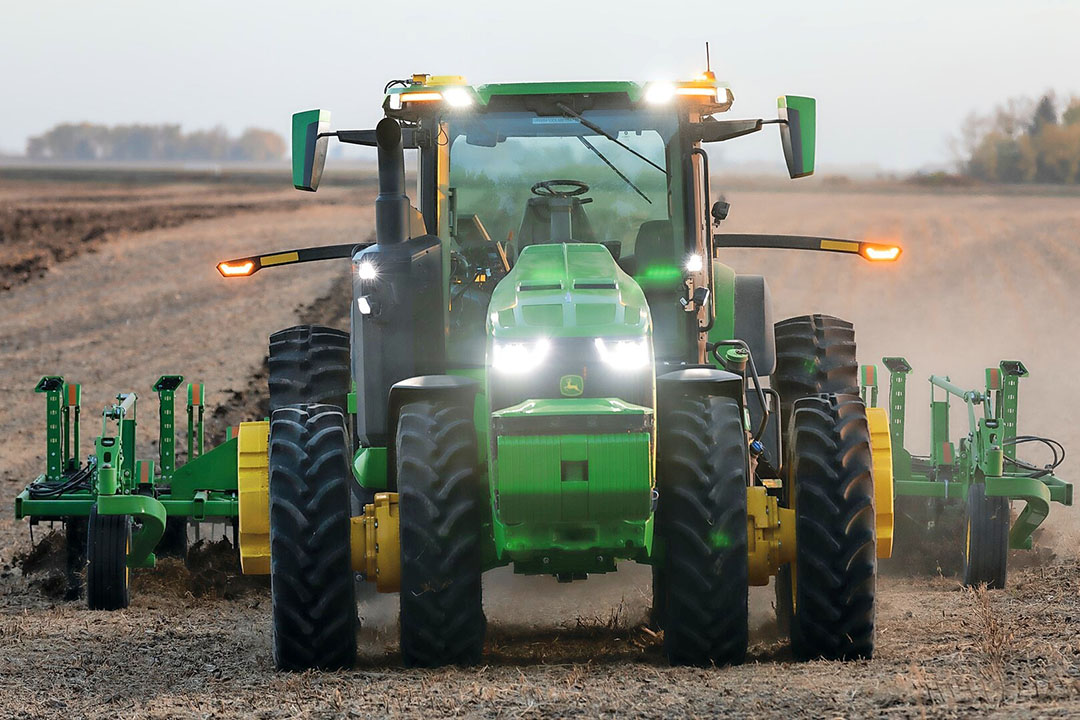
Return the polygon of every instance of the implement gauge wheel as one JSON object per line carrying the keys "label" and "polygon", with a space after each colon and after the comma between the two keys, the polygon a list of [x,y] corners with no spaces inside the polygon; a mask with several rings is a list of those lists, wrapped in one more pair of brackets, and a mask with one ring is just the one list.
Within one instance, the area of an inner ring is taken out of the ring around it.
{"label": "implement gauge wheel", "polygon": [[796,562],[783,584],[794,605],[790,626],[793,651],[801,659],[821,658],[846,660],[872,657],[874,640],[876,565],[874,491],[869,431],[864,404],[858,396],[829,394],[800,400],[794,408],[789,478],[793,481],[794,503],[796,514]]}
{"label": "implement gauge wheel", "polygon": [[281,670],[335,669],[352,667],[356,653],[356,614],[354,577],[351,562],[349,491],[350,476],[348,440],[341,411],[335,406],[312,404],[278,409],[271,418],[269,448],[269,507],[271,558],[270,570],[273,629],[273,653],[276,666]]}
{"label": "implement gauge wheel", "polygon": [[966,506],[963,575],[964,586],[973,586],[984,584],[991,589],[1003,589],[1006,585],[1008,538],[1010,519],[1009,499],[1002,497],[989,497],[985,495],[985,484],[977,483],[969,487]]}
{"label": "implement gauge wheel", "polygon": [[99,515],[95,504],[89,517],[87,540],[87,607],[92,610],[116,610],[128,607],[130,599],[130,572],[127,566],[127,553],[130,548],[131,532],[131,517],[127,515]]}
{"label": "implement gauge wheel", "polygon": [[477,439],[473,418],[473,402],[434,399],[408,403],[401,409],[396,434],[396,453],[401,552],[400,643],[404,664],[408,667],[431,667],[476,664],[481,660],[486,628],[482,602],[480,539],[481,535],[481,504],[486,497],[478,471]]}
{"label": "implement gauge wheel", "polygon": [[664,651],[672,665],[737,664],[743,662],[748,644],[747,443],[742,411],[737,400],[723,397],[683,398],[674,403],[659,423],[658,470],[659,498],[656,523],[665,547],[662,571],[655,576],[663,584],[658,598],[654,593],[654,615],[664,623]]}

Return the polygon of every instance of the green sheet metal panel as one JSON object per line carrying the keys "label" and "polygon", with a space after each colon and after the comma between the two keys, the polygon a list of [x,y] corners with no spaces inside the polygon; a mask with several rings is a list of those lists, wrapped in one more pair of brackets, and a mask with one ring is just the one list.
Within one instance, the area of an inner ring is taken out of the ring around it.
{"label": "green sheet metal panel", "polygon": [[648,518],[652,487],[649,433],[620,433],[622,434],[505,436],[498,438],[498,518],[505,524],[603,521],[617,519],[633,521]]}

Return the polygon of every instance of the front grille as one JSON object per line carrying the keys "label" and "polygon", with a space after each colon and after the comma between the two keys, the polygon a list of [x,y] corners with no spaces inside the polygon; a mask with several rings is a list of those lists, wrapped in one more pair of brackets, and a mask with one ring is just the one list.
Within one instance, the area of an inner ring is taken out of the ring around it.
{"label": "front grille", "polygon": [[492,368],[488,372],[491,410],[503,409],[530,399],[563,398],[559,380],[568,375],[577,375],[583,379],[580,397],[593,398],[617,398],[629,403],[654,408],[654,369],[650,366],[634,371],[616,371],[606,365],[600,358],[593,338],[560,338],[551,340],[551,348],[544,363],[535,370],[521,375],[501,373]]}

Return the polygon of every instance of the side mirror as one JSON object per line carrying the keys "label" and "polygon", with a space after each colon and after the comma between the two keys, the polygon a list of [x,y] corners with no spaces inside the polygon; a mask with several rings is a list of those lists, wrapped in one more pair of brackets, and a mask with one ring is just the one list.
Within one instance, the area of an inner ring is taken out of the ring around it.
{"label": "side mirror", "polygon": [[781,139],[790,177],[794,179],[811,175],[814,171],[815,163],[816,128],[816,100],[809,97],[786,95],[778,98],[778,113],[780,120],[785,121],[780,124]]}
{"label": "side mirror", "polygon": [[330,111],[317,109],[292,114],[292,166],[293,184],[296,189],[308,191],[316,191],[320,181],[326,157],[329,137],[319,137],[320,134],[329,132],[330,122]]}

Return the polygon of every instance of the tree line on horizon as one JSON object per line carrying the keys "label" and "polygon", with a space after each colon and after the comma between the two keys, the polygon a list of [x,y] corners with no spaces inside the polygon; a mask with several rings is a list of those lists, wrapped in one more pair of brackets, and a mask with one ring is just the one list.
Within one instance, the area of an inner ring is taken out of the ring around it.
{"label": "tree line on horizon", "polygon": [[287,148],[285,141],[275,131],[249,127],[238,137],[231,137],[225,128],[220,126],[207,130],[200,130],[184,133],[179,124],[138,124],[109,126],[84,122],[59,124],[40,135],[28,139],[26,153],[29,158],[78,161],[238,161],[265,162],[279,160],[284,156]]}
{"label": "tree line on horizon", "polygon": [[1025,98],[1011,99],[987,116],[971,115],[964,124],[960,139],[961,173],[975,179],[990,182],[1015,183],[1080,184],[1080,97],[1073,97],[1065,102],[1059,102],[1053,92],[1048,92],[1036,101]]}

